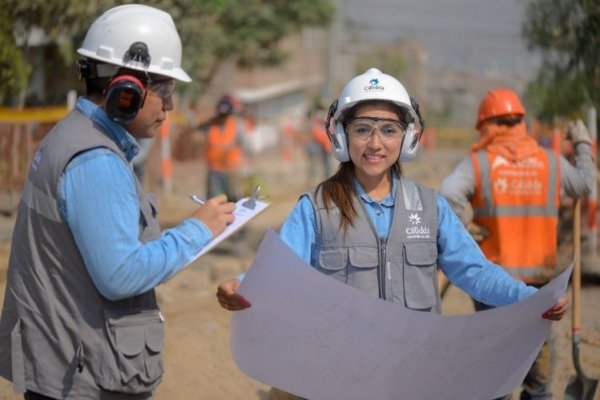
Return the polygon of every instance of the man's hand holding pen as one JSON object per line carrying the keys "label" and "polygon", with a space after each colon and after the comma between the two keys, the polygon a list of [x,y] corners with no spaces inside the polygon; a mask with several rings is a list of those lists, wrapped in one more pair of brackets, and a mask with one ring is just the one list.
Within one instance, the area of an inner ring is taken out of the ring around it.
{"label": "man's hand holding pen", "polygon": [[194,195],[190,195],[190,198],[195,202],[201,205],[193,216],[204,223],[212,233],[214,237],[223,232],[227,225],[231,224],[234,220],[233,212],[235,209],[235,203],[231,202],[228,202],[226,196],[223,194],[214,197],[205,201]]}

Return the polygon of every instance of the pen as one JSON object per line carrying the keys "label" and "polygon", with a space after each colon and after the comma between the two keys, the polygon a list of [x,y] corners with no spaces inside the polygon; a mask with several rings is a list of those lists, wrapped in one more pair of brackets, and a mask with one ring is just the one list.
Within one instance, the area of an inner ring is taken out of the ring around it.
{"label": "pen", "polygon": [[189,194],[188,197],[193,201],[198,204],[202,205],[205,204],[205,200],[204,200],[198,196],[194,194]]}

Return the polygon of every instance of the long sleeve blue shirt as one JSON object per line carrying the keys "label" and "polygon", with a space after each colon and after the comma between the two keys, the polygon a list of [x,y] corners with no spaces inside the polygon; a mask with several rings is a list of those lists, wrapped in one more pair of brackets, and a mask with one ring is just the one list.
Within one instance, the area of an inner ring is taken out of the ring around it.
{"label": "long sleeve blue shirt", "polygon": [[[450,281],[472,297],[484,303],[494,306],[502,306],[520,301],[535,293],[536,289],[514,279],[501,267],[488,261],[443,197],[438,196],[437,201],[438,225],[437,233],[438,265]],[[279,233],[282,240],[294,250],[306,263],[310,263],[312,249],[317,239],[315,211],[308,197],[303,195],[284,223]],[[395,188],[398,183],[397,176],[393,182],[392,192],[380,201],[376,201],[368,196],[357,181],[355,185],[359,198],[364,202],[368,216],[372,221],[380,238],[387,238],[392,221],[395,199]]]}
{"label": "long sleeve blue shirt", "polygon": [[[97,148],[79,154],[69,162],[59,181],[60,210],[73,235],[89,274],[100,293],[110,300],[116,300],[144,293],[172,277],[190,262],[212,237],[212,233],[205,224],[194,218],[186,219],[174,228],[163,231],[159,239],[142,244],[138,238],[140,213],[135,181],[131,168],[116,154],[106,148]],[[120,125],[110,120],[104,111],[88,100],[80,98],[77,103],[77,109],[101,127],[106,134],[121,148],[129,162],[137,153],[137,141]]]}

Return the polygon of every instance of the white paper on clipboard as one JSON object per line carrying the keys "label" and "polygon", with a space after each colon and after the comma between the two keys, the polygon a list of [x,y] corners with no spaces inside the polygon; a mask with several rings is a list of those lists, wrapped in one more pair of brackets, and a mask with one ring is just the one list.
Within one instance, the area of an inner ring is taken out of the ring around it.
{"label": "white paper on clipboard", "polygon": [[229,225],[226,228],[222,233],[212,239],[194,258],[192,262],[198,258],[211,250],[234,233],[244,225],[263,211],[270,205],[270,203],[258,200],[254,200],[255,204],[255,208],[249,208],[244,205],[245,202],[249,200],[249,196],[236,201],[236,207],[233,213],[235,220]]}

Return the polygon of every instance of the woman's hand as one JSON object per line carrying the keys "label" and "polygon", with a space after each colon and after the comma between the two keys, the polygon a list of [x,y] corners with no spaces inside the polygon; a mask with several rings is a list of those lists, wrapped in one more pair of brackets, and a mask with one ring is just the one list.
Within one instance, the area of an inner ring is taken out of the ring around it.
{"label": "woman's hand", "polygon": [[220,305],[224,308],[230,311],[236,311],[245,309],[250,307],[251,305],[244,297],[237,293],[240,283],[241,283],[239,279],[232,279],[219,284],[216,295]]}
{"label": "woman's hand", "polygon": [[565,315],[568,308],[568,303],[569,303],[568,299],[565,294],[559,301],[558,303],[554,305],[551,309],[548,310],[541,316],[545,319],[556,321],[561,320]]}

